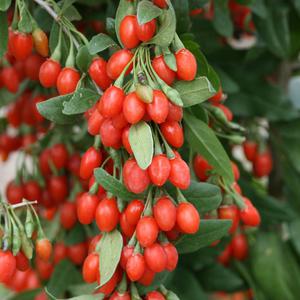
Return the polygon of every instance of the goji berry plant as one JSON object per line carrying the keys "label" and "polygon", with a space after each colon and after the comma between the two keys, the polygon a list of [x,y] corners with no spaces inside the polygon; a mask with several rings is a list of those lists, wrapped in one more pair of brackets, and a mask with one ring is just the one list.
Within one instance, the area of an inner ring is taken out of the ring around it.
{"label": "goji berry plant", "polygon": [[[149,300],[234,299],[277,300],[299,298],[300,260],[300,175],[299,100],[300,2],[296,0],[217,0],[14,0],[1,0],[0,5],[0,157],[3,162],[15,158],[15,177],[7,183],[0,202],[0,299],[74,299]],[[7,181],[3,172],[0,180]]]}

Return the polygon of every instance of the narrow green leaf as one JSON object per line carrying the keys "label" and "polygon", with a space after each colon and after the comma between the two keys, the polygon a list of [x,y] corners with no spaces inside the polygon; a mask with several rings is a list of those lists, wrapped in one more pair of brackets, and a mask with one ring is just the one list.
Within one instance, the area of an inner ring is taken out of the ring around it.
{"label": "narrow green leaf", "polygon": [[[104,234],[100,242],[99,248],[97,249],[100,258],[99,263],[99,269],[101,281],[99,286],[102,286],[108,282],[111,278],[116,270],[119,263],[123,246],[123,240],[122,236],[118,230],[114,230],[114,231]],[[97,247],[98,248],[98,244]]]}
{"label": "narrow green leaf", "polygon": [[6,53],[8,41],[8,29],[7,14],[4,12],[0,12],[0,59]]}
{"label": "narrow green leaf", "polygon": [[[202,182],[192,181],[188,189],[182,191],[182,192],[186,199],[194,205],[201,214],[206,213],[213,210],[218,208],[222,201],[222,196],[221,191],[219,187],[215,185]],[[171,196],[176,197],[177,192],[175,187],[171,184],[167,184],[167,189]]]}
{"label": "narrow green leaf", "polygon": [[216,92],[215,90],[209,81],[206,77],[197,77],[195,80],[191,81],[179,81],[174,84],[174,88],[176,88],[179,93],[184,104],[184,107],[187,107],[195,105],[201,103],[205,101],[209,98],[213,96]]}
{"label": "narrow green leaf", "polygon": [[231,220],[201,220],[199,229],[197,233],[193,235],[184,235],[176,242],[176,246],[179,253],[189,253],[194,252],[203,247],[209,246],[213,242],[220,239],[227,234],[229,229],[231,225]]}
{"label": "narrow green leaf", "polygon": [[108,192],[112,193],[113,195],[122,199],[122,200],[129,201],[135,199],[143,198],[143,195],[139,195],[129,192],[123,184],[115,178],[109,174],[103,169],[101,168],[97,168],[94,172],[95,177],[97,182]]}
{"label": "narrow green leaf", "polygon": [[78,88],[72,96],[70,100],[63,103],[63,114],[68,115],[74,115],[82,113],[86,111],[90,108],[96,103],[100,96],[92,90],[84,88]]}
{"label": "narrow green leaf", "polygon": [[198,119],[194,116],[188,113],[185,113],[184,118],[186,135],[187,139],[194,151],[198,152],[202,155],[208,160],[209,164],[213,166],[215,171],[226,180],[228,184],[232,184],[234,180],[230,160],[226,152],[221,144],[215,135],[212,129],[209,128],[207,124]]}
{"label": "narrow green leaf", "polygon": [[162,10],[151,2],[147,0],[142,0],[142,1],[138,3],[137,10],[137,19],[139,24],[144,24],[156,18],[162,14]]}
{"label": "narrow green leaf", "polygon": [[136,124],[135,124],[130,127],[129,136],[129,141],[134,154],[136,160],[140,168],[144,170],[148,168],[152,162],[153,154],[153,140],[151,128],[145,121],[142,121]]}
{"label": "narrow green leaf", "polygon": [[76,8],[76,7],[72,5],[70,6],[65,10],[64,15],[69,21],[80,21],[82,18],[79,12]]}
{"label": "narrow green leaf", "polygon": [[18,23],[18,29],[20,32],[27,33],[31,33],[32,31],[32,24],[31,20],[30,15],[25,4],[24,3],[20,11],[20,19]]}
{"label": "narrow green leaf", "polygon": [[229,37],[233,35],[233,24],[231,18],[228,4],[228,0],[215,0],[214,3],[214,16],[213,23],[214,27],[219,34],[223,36]]}
{"label": "narrow green leaf", "polygon": [[[4,297],[2,298],[1,296],[1,299],[6,300],[4,299],[15,300],[31,300],[35,298],[38,294],[42,292],[42,289],[40,288],[36,289],[32,289],[22,292],[16,294],[15,296],[6,298]],[[6,294],[5,296],[7,296]]]}
{"label": "narrow green leaf", "polygon": [[164,48],[168,47],[171,43],[173,41],[176,29],[176,16],[173,8],[170,4],[170,6],[168,10],[164,10],[162,15],[160,17],[160,25],[159,30],[157,33],[147,44],[155,44]]}
{"label": "narrow green leaf", "polygon": [[74,284],[81,282],[81,275],[74,265],[68,260],[63,260],[57,265],[56,266],[49,282],[47,286],[48,291],[55,296],[61,296],[67,289],[69,285]]}
{"label": "narrow green leaf", "polygon": [[175,56],[169,49],[166,51],[164,51],[164,60],[168,67],[172,70],[176,72],[177,70],[177,64]]}
{"label": "narrow green leaf", "polygon": [[68,116],[62,113],[63,109],[64,108],[63,103],[69,101],[72,97],[73,94],[66,94],[68,95],[59,96],[55,97],[43,102],[41,102],[37,104],[37,108],[41,115],[42,115],[47,119],[58,124],[69,124],[74,123],[78,119],[77,115]]}
{"label": "narrow green leaf", "polygon": [[109,36],[105,34],[101,33],[99,35],[93,36],[89,43],[88,48],[90,54],[93,55],[94,55],[107,49],[107,48],[114,47],[118,47],[117,43]]}
{"label": "narrow green leaf", "polygon": [[91,63],[93,58],[89,52],[87,46],[83,46],[79,48],[76,58],[76,64],[81,71],[85,73],[87,72],[89,67]]}
{"label": "narrow green leaf", "polygon": [[1,0],[0,3],[0,11],[4,11],[3,12],[7,11],[11,4],[11,0]]}

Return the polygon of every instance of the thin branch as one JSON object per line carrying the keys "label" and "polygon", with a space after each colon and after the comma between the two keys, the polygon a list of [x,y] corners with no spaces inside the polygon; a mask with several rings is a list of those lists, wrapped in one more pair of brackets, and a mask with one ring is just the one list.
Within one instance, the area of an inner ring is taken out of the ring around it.
{"label": "thin branch", "polygon": [[[63,31],[68,35],[69,35],[69,32],[67,28],[62,24],[60,24],[61,19],[60,18],[58,15],[45,1],[41,0],[34,0],[34,2],[35,2],[48,12],[49,15],[61,26],[62,26]],[[77,40],[72,36],[72,40],[74,44],[77,49],[79,48],[79,44]]]}

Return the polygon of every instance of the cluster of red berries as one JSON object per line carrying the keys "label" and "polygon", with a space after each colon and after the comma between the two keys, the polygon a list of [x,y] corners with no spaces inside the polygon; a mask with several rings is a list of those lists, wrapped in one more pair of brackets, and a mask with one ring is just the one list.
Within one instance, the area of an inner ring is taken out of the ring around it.
{"label": "cluster of red berries", "polygon": [[243,146],[243,150],[246,158],[252,163],[253,167],[253,173],[255,177],[259,178],[267,176],[269,176],[271,172],[273,167],[273,163],[272,156],[269,149],[268,148],[261,151],[259,146],[257,142],[249,140],[248,140],[244,142]]}

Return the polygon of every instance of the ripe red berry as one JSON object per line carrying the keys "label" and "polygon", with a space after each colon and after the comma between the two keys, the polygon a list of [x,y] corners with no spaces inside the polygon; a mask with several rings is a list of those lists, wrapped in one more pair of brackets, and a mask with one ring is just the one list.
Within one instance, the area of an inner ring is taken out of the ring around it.
{"label": "ripe red berry", "polygon": [[100,231],[109,232],[116,228],[120,218],[120,214],[117,203],[116,199],[114,198],[108,199],[110,198],[106,198],[102,200],[101,200],[97,207],[95,216],[97,225]]}
{"label": "ripe red berry", "polygon": [[236,205],[223,205],[219,207],[218,211],[218,215],[219,219],[226,220],[231,220],[232,222],[232,224],[229,230],[230,235],[231,234],[235,232],[239,224],[239,211]]}
{"label": "ripe red berry", "polygon": [[118,115],[122,112],[123,104],[125,97],[124,90],[115,86],[111,86],[106,90],[101,98],[99,103],[98,105],[98,109],[100,113],[103,117],[110,118],[111,118]]}
{"label": "ripe red berry", "polygon": [[120,262],[121,266],[124,270],[126,269],[126,265],[128,260],[128,258],[132,256],[134,251],[134,247],[129,245],[126,245],[122,250]]}
{"label": "ripe red berry", "polygon": [[45,60],[44,59],[44,58],[37,54],[34,53],[27,57],[24,63],[24,66],[26,77],[34,81],[38,81],[39,79],[39,72],[41,67]]}
{"label": "ripe red berry", "polygon": [[67,257],[67,248],[63,243],[59,242],[57,242],[54,247],[53,254],[53,258],[54,264],[58,264],[59,262]]}
{"label": "ripe red berry", "polygon": [[76,205],[72,202],[67,202],[63,204],[60,209],[60,221],[62,225],[65,229],[69,230],[74,227],[77,221]]}
{"label": "ripe red berry", "polygon": [[131,238],[135,231],[135,226],[132,226],[132,225],[128,223],[125,213],[123,212],[121,215],[120,220],[120,224],[121,230],[122,232],[125,236]]}
{"label": "ripe red berry", "polygon": [[10,44],[12,53],[17,60],[24,60],[31,54],[33,47],[33,39],[31,34],[26,34],[19,32],[14,32],[10,37]]}
{"label": "ripe red berry", "polygon": [[50,196],[51,199],[57,204],[64,202],[68,194],[68,190],[67,177],[65,176],[53,176],[49,179],[48,184],[48,189]]}
{"label": "ripe red berry", "polygon": [[240,217],[244,224],[248,226],[252,226],[255,227],[259,226],[259,225],[261,221],[260,215],[256,208],[254,207],[252,203],[248,198],[244,197],[243,198],[245,204],[245,208],[240,210]]}
{"label": "ripe red berry", "polygon": [[96,108],[91,115],[88,120],[88,127],[87,129],[89,133],[90,134],[94,136],[98,135],[100,131],[101,126],[104,120],[104,118],[99,112]]}
{"label": "ripe red berry", "polygon": [[116,291],[110,296],[109,300],[130,300],[132,299],[129,293],[128,292],[122,293],[121,293],[117,291]]}
{"label": "ripe red berry", "polygon": [[223,91],[221,87],[220,87],[218,91],[215,95],[210,98],[209,97],[209,101],[210,101],[214,103],[220,103],[222,101],[223,95]]}
{"label": "ripe red berry", "polygon": [[142,247],[148,247],[152,245],[156,240],[158,236],[159,230],[158,226],[154,218],[150,216],[145,216],[140,219],[137,225],[136,230],[136,235],[137,239]]}
{"label": "ripe red berry", "polygon": [[243,147],[244,153],[246,157],[249,161],[253,162],[256,156],[258,150],[258,146],[256,142],[254,141],[248,140],[243,143]]}
{"label": "ripe red berry", "polygon": [[174,104],[170,101],[168,101],[169,106],[168,115],[166,121],[171,121],[180,122],[182,120],[183,116],[183,111],[182,107],[178,106]]}
{"label": "ripe red berry", "polygon": [[59,93],[61,95],[72,93],[76,90],[77,85],[80,79],[80,75],[78,71],[73,68],[68,67],[64,67],[61,71],[58,76],[56,86]]}
{"label": "ripe red berry", "polygon": [[87,225],[92,223],[95,218],[95,215],[96,211],[99,201],[99,199],[97,195],[93,195],[89,193],[85,192],[87,193],[82,194],[78,200],[77,205],[77,216],[80,223],[83,224]]}
{"label": "ripe red berry", "polygon": [[[133,55],[130,51],[126,49],[123,49],[116,52],[112,55],[108,61],[106,69],[108,75],[111,79],[116,80],[120,75],[124,69],[129,63],[132,59]],[[125,74],[127,75],[131,72],[132,68],[132,63]]]}
{"label": "ripe red berry", "polygon": [[16,268],[21,271],[25,271],[29,269],[29,261],[27,257],[26,257],[22,251],[21,251],[15,256],[16,262]]}
{"label": "ripe red berry", "polygon": [[170,198],[166,197],[161,197],[161,198],[157,200],[157,201],[153,207],[153,214],[156,221],[159,227],[162,231],[169,231],[175,226],[176,220],[176,207],[175,205]]}
{"label": "ripe red berry", "polygon": [[160,124],[166,121],[167,115],[168,117],[169,107],[169,101],[163,92],[159,90],[154,90],[153,93],[153,101],[147,105],[147,112],[149,116],[155,123]]}
{"label": "ripe red berry", "polygon": [[112,119],[105,119],[101,125],[100,129],[100,133],[102,144],[106,147],[111,147],[115,149],[119,149],[121,147],[122,143],[122,130],[117,128],[113,125]]}
{"label": "ripe red berry", "polygon": [[132,192],[138,194],[144,192],[147,188],[150,182],[149,176],[148,175],[147,170],[142,170],[138,165],[135,159],[128,159],[124,165],[123,170],[123,177],[124,183],[127,189]]}
{"label": "ripe red berry", "polygon": [[154,19],[142,25],[141,25],[137,22],[135,23],[136,27],[135,28],[136,34],[139,40],[143,42],[147,42],[147,41],[151,40],[155,33],[156,29],[156,20]]}
{"label": "ripe red berry", "polygon": [[71,261],[76,265],[81,265],[84,261],[87,255],[87,246],[85,242],[81,243],[80,243],[69,246],[67,250],[68,256]]}
{"label": "ripe red berry", "polygon": [[178,261],[178,253],[176,248],[173,244],[169,243],[165,243],[167,244],[163,244],[163,248],[166,254],[167,258],[167,262],[166,269],[171,272],[176,268]]}
{"label": "ripe red berry", "polygon": [[[160,292],[156,291],[152,291],[152,292],[147,293],[145,300],[164,300],[166,299]],[[153,0],[156,1],[157,3],[157,0]]]}
{"label": "ripe red berry", "polygon": [[133,226],[136,226],[139,220],[144,209],[144,204],[141,200],[137,200],[137,199],[131,201],[126,208],[125,211],[126,218],[129,224]]}
{"label": "ripe red berry", "polygon": [[88,179],[93,175],[94,169],[100,166],[102,162],[102,155],[101,151],[98,150],[93,147],[90,147],[84,154],[81,160],[80,169],[80,177],[83,179]]}
{"label": "ripe red berry", "polygon": [[102,90],[106,90],[111,84],[112,83],[112,79],[108,76],[106,71],[107,63],[103,58],[99,57],[95,59],[94,59],[89,68],[88,72],[90,76],[93,80]]}
{"label": "ripe red berry", "polygon": [[136,31],[137,26],[138,28],[137,17],[134,15],[128,15],[123,18],[123,19],[120,24],[120,33],[119,31],[121,41],[125,48],[126,48],[130,49],[135,48],[139,45],[140,41]]}
{"label": "ripe red berry", "polygon": [[86,283],[92,283],[97,281],[97,277],[99,272],[99,255],[96,253],[90,253],[86,258],[84,261],[82,272],[83,278]]}
{"label": "ripe red berry", "polygon": [[140,99],[135,92],[132,92],[125,97],[123,105],[123,113],[125,118],[128,122],[129,123],[134,124],[139,122],[144,117],[146,110],[146,104],[142,101]]}
{"label": "ripe red berry", "polygon": [[150,246],[145,248],[144,253],[145,260],[148,267],[152,271],[157,273],[161,272],[166,269],[167,263],[167,256],[165,252],[163,247],[158,243],[155,243]]}
{"label": "ripe red berry", "polygon": [[151,164],[148,169],[148,173],[151,181],[154,184],[158,186],[162,186],[165,184],[169,177],[171,171],[171,167],[169,159],[164,154],[160,154],[153,157]]}
{"label": "ripe red berry", "polygon": [[11,204],[15,204],[20,203],[25,195],[24,187],[22,184],[18,184],[12,181],[7,185],[6,190],[6,197],[9,203]]}
{"label": "ripe red berry", "polygon": [[168,67],[162,55],[155,57],[152,62],[152,66],[155,71],[159,77],[169,85],[172,85],[176,77],[176,73]]}
{"label": "ripe red berry", "polygon": [[36,241],[35,248],[37,256],[41,259],[45,261],[47,261],[50,259],[52,252],[52,245],[50,241],[48,239],[44,238],[43,239],[39,239]]}
{"label": "ripe red berry", "polygon": [[194,206],[190,203],[180,203],[177,208],[177,224],[179,228],[183,233],[192,234],[196,233],[198,231],[200,224],[200,217],[198,212]]}
{"label": "ripe red berry", "polygon": [[247,258],[248,254],[248,243],[247,239],[245,235],[240,233],[233,236],[231,243],[232,251],[232,255],[235,259],[239,260],[243,260]]}
{"label": "ripe red berry", "polygon": [[169,181],[175,186],[181,189],[187,189],[190,185],[190,180],[191,182],[190,175],[190,171],[189,167],[184,160],[183,160],[179,157],[174,157],[176,158],[170,160],[171,169],[169,177]]}
{"label": "ripe red berry", "polygon": [[127,127],[123,129],[122,136],[122,143],[124,147],[129,154],[133,154],[133,153],[129,140],[129,136],[130,126],[127,126]]}
{"label": "ripe red berry", "polygon": [[61,69],[61,67],[60,63],[54,60],[50,59],[47,59],[41,66],[39,72],[39,78],[41,85],[47,88],[54,87],[56,86],[57,79],[60,73]]}
{"label": "ripe red berry", "polygon": [[3,85],[8,91],[12,93],[16,93],[18,91],[20,82],[18,74],[16,70],[12,67],[4,67],[1,72],[1,80],[3,84]]}
{"label": "ripe red berry", "polygon": [[65,145],[63,144],[55,144],[50,150],[50,154],[51,160],[56,168],[58,170],[63,168],[67,166],[69,156],[68,151]]}
{"label": "ripe red berry", "polygon": [[231,162],[232,169],[234,176],[235,181],[238,181],[240,177],[240,172],[238,167],[237,164],[236,164],[233,162]]}
{"label": "ripe red berry", "polygon": [[257,153],[253,162],[254,171],[254,175],[259,178],[266,176],[267,176],[271,173],[273,166],[272,156],[271,155],[269,151],[266,151],[262,153]]}
{"label": "ripe red berry", "polygon": [[178,122],[170,121],[172,122],[169,121],[162,123],[160,126],[161,131],[167,142],[172,146],[176,148],[178,148],[182,147],[184,141],[184,137],[183,130],[179,123]]}
{"label": "ripe red berry", "polygon": [[167,6],[167,1],[165,0],[153,0],[153,3],[159,7],[162,8],[166,8]]}
{"label": "ripe red berry", "polygon": [[197,71],[197,62],[194,56],[189,50],[185,49],[180,49],[182,50],[177,51],[175,55],[176,59],[177,67],[177,75],[180,80],[191,81],[195,79]]}
{"label": "ripe red berry", "polygon": [[142,254],[138,253],[136,253],[127,259],[126,270],[127,275],[131,281],[136,281],[140,279],[143,276],[146,266],[145,260]]}
{"label": "ripe red berry", "polygon": [[0,270],[1,268],[0,277],[0,281],[1,283],[5,283],[9,282],[12,278],[16,270],[16,260],[15,258],[10,251],[4,251],[0,250]]}
{"label": "ripe red berry", "polygon": [[146,265],[145,271],[143,275],[138,281],[138,283],[139,283],[144,286],[149,286],[153,283],[155,276],[155,272],[151,271]]}
{"label": "ripe red berry", "polygon": [[199,179],[201,181],[205,181],[208,179],[209,175],[208,171],[212,170],[212,165],[211,167],[205,158],[198,154],[197,154],[194,159],[193,164],[194,170],[196,175]]}

